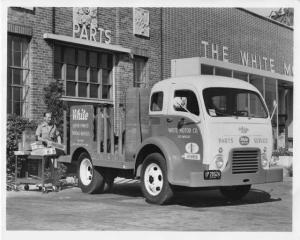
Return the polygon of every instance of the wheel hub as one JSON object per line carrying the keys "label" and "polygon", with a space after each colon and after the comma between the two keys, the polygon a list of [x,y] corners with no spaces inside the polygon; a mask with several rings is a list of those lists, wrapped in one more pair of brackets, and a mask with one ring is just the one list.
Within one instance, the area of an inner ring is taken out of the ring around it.
{"label": "wheel hub", "polygon": [[149,194],[156,196],[161,192],[163,185],[163,177],[161,168],[156,164],[154,163],[152,163],[146,167],[145,174],[144,179],[145,177],[145,186]]}
{"label": "wheel hub", "polygon": [[80,173],[80,179],[83,185],[87,185],[86,186],[90,184],[92,180],[93,174],[93,167],[91,162],[90,159],[86,158],[81,161],[79,175]]}

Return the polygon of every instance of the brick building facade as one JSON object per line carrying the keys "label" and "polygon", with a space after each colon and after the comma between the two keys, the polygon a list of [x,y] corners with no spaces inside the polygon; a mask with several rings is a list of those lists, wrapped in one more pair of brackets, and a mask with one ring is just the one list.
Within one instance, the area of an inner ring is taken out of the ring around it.
{"label": "brick building facade", "polygon": [[293,29],[254,14],[244,9],[228,8],[149,8],[142,9],[124,8],[51,8],[8,8],[8,83],[7,112],[22,115],[31,119],[40,119],[47,106],[43,103],[44,87],[56,79],[63,81],[66,91],[64,101],[71,103],[81,102],[96,104],[110,104],[114,106],[115,120],[119,120],[126,87],[130,86],[145,87],[151,86],[156,82],[172,75],[171,63],[173,59],[200,57],[201,66],[201,74],[213,74],[239,78],[252,83],[257,86],[266,99],[270,112],[273,99],[278,101],[279,107],[273,122],[277,139],[283,132],[287,137],[292,138],[293,107],[293,87],[292,76],[293,54]]}

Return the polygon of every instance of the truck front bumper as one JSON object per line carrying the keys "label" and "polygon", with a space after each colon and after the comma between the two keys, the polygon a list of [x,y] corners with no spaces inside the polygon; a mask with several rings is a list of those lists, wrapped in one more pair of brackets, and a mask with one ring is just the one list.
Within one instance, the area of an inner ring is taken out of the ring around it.
{"label": "truck front bumper", "polygon": [[242,185],[257,184],[261,184],[275,182],[283,182],[283,168],[272,168],[267,170],[261,169],[257,173],[237,174],[233,174],[229,171],[222,172],[221,179],[215,180],[204,180],[204,172],[190,172],[190,178],[188,183],[182,184],[188,187],[208,187],[227,186]]}

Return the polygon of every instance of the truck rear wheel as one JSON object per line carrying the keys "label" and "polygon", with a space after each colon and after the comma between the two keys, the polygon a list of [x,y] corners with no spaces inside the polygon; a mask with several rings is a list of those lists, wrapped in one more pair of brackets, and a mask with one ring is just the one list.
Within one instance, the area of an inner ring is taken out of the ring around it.
{"label": "truck rear wheel", "polygon": [[222,195],[231,200],[239,200],[246,196],[249,191],[251,187],[251,185],[242,185],[238,186],[232,186],[220,187],[220,191],[222,194]]}
{"label": "truck rear wheel", "polygon": [[84,152],[80,154],[78,161],[79,161],[78,169],[79,187],[81,188],[82,192],[90,194],[98,193],[102,193],[104,190],[104,186],[105,182],[103,177],[99,171],[94,167],[90,158],[88,154]]}
{"label": "truck rear wheel", "polygon": [[146,157],[142,166],[141,173],[141,188],[144,196],[147,202],[161,205],[166,203],[173,197],[173,192],[167,178],[167,170],[166,163],[164,158],[161,154],[157,153],[152,153]]}

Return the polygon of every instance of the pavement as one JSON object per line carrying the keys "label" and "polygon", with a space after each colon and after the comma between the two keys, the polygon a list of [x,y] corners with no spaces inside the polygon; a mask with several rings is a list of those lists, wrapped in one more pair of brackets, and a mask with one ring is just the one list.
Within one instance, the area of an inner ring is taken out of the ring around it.
{"label": "pavement", "polygon": [[177,193],[171,204],[164,206],[151,205],[146,202],[142,195],[138,181],[116,179],[114,187],[111,193],[90,195],[82,193],[80,189],[76,187],[69,188],[58,192],[43,193],[32,190],[28,191],[6,192],[6,227],[7,231],[30,230],[53,230],[76,231],[83,230],[92,231],[97,230],[116,231],[223,231],[288,232],[292,231],[292,177],[284,177],[284,181],[280,183],[272,183],[260,185],[254,185],[244,199],[232,202],[227,200],[216,190],[186,191]]}

